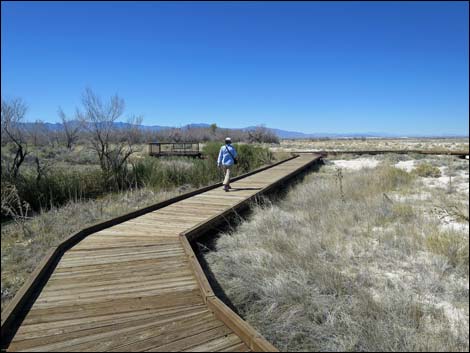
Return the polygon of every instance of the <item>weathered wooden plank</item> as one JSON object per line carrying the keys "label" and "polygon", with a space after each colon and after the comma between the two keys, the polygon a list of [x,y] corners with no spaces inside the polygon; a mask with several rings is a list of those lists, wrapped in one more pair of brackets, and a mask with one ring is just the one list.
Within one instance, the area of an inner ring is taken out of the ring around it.
{"label": "weathered wooden plank", "polygon": [[129,262],[135,261],[164,259],[173,258],[184,257],[184,253],[180,251],[176,252],[156,253],[152,253],[139,255],[139,254],[134,255],[130,256],[122,256],[121,259],[91,259],[87,261],[71,260],[64,261],[59,263],[58,268],[66,268],[84,266],[90,266],[103,265],[112,263]]}
{"label": "weathered wooden plank", "polygon": [[225,337],[226,335],[230,334],[230,330],[226,326],[222,326],[214,328],[210,328],[209,330],[201,330],[203,331],[194,335],[188,336],[168,344],[157,346],[147,349],[147,351],[158,352],[183,351],[195,345],[201,344],[212,341],[216,340],[221,337]]}
{"label": "weathered wooden plank", "polygon": [[[156,329],[176,320],[182,320],[201,316],[209,318],[211,315],[206,308],[197,308],[199,309],[185,311],[181,313],[174,313],[158,318],[153,317],[141,320],[134,320],[102,327],[97,327],[80,331],[76,331],[60,335],[56,335],[21,341],[12,343],[11,349],[15,350],[30,351],[66,351],[68,347],[73,347],[80,344],[92,341],[96,342],[99,349],[99,341],[114,336],[131,332],[135,334],[142,330],[150,328]],[[75,351],[76,347],[71,350]]]}
{"label": "weathered wooden plank", "polygon": [[[169,272],[170,273],[187,270],[188,264],[180,258],[178,258],[173,261],[166,261],[158,263],[148,263],[152,261],[146,261],[142,262],[137,260],[135,264],[129,263],[122,268],[115,264],[102,265],[98,270],[88,266],[69,268],[65,268],[60,271],[55,272],[49,281],[64,281],[69,280],[73,282],[77,280],[81,280],[86,281],[87,278],[93,279],[100,276],[103,278],[114,278],[117,276],[122,276],[124,270],[126,276],[131,276],[139,273],[146,274],[147,272],[160,274],[161,273]],[[105,273],[102,269],[106,269]]]}
{"label": "weathered wooden plank", "polygon": [[250,348],[244,344],[243,342],[238,344],[237,344],[218,350],[221,352],[249,352],[250,350]]}
{"label": "weathered wooden plank", "polygon": [[187,279],[189,280],[164,283],[158,283],[151,285],[144,284],[144,285],[137,287],[136,286],[127,288],[113,288],[112,290],[104,289],[97,291],[91,290],[87,292],[64,294],[60,293],[55,296],[54,293],[43,293],[36,299],[36,306],[40,308],[43,307],[58,306],[62,304],[73,303],[81,303],[111,300],[115,298],[132,298],[146,296],[151,296],[166,293],[181,291],[186,291],[198,289],[197,283],[193,278]]}
{"label": "weathered wooden plank", "polygon": [[190,307],[184,306],[168,309],[151,309],[121,313],[112,313],[105,315],[74,319],[63,321],[58,321],[36,324],[22,325],[15,336],[15,341],[19,342],[30,339],[64,334],[93,328],[102,327],[125,322],[160,317],[158,318],[167,317],[183,312],[188,312],[192,310],[208,309],[203,305],[197,305]]}
{"label": "weathered wooden plank", "polygon": [[240,339],[235,333],[230,333],[225,335],[211,340],[197,346],[192,347],[188,349],[182,350],[185,352],[202,352],[215,351],[219,351],[224,348],[231,346],[235,344],[241,343]]}
{"label": "weathered wooden plank", "polygon": [[186,331],[188,334],[200,332],[205,329],[206,325],[210,328],[213,327],[221,327],[222,323],[214,319],[211,313],[206,312],[197,316],[185,317],[173,317],[172,321],[161,322],[157,325],[146,328],[141,328],[137,331],[124,332],[120,332],[105,339],[100,338],[98,342],[91,342],[70,347],[65,349],[65,351],[93,351],[97,350],[116,351],[142,351],[147,347],[151,347],[155,345],[160,345],[177,340],[187,336]]}
{"label": "weathered wooden plank", "polygon": [[66,277],[58,278],[52,276],[48,283],[48,290],[52,290],[52,291],[85,287],[89,287],[91,282],[96,287],[109,284],[114,284],[127,283],[131,284],[135,282],[145,281],[162,280],[192,276],[192,271],[186,266],[181,266],[174,269],[170,268],[163,271],[158,271],[146,269],[139,271],[122,271],[113,273],[97,274],[93,276],[84,276],[72,278]]}
{"label": "weathered wooden plank", "polygon": [[162,289],[164,285],[168,286],[180,283],[187,283],[192,280],[194,282],[194,276],[192,272],[188,272],[183,275],[176,275],[172,277],[152,277],[152,276],[133,278],[125,278],[121,279],[117,278],[102,282],[97,282],[92,285],[81,285],[77,282],[66,285],[51,285],[48,291],[38,298],[45,298],[49,299],[63,296],[65,294],[71,296],[80,296],[80,298],[84,298],[88,294],[97,292],[104,293],[113,290],[118,291],[124,289],[130,289],[134,290],[139,288],[144,289],[152,288],[161,285]]}
{"label": "weathered wooden plank", "polygon": [[222,322],[216,319],[213,316],[197,321],[186,323],[177,322],[174,329],[170,328],[166,330],[162,330],[158,332],[149,332],[144,338],[140,333],[137,340],[131,337],[126,340],[126,345],[116,346],[114,341],[113,343],[114,347],[109,351],[119,351],[124,352],[129,351],[133,352],[140,351],[179,351],[184,347],[189,345],[196,340],[198,335],[205,335],[205,339],[209,338],[206,332],[210,331],[222,334],[230,330],[224,326]]}
{"label": "weathered wooden plank", "polygon": [[24,320],[23,325],[43,323],[58,321],[62,322],[79,318],[86,318],[113,313],[121,313],[144,310],[155,309],[164,309],[173,308],[181,306],[191,306],[203,304],[199,289],[193,291],[169,293],[147,297],[114,299],[105,302],[76,304],[69,303],[65,305],[52,308],[42,308],[33,307]]}

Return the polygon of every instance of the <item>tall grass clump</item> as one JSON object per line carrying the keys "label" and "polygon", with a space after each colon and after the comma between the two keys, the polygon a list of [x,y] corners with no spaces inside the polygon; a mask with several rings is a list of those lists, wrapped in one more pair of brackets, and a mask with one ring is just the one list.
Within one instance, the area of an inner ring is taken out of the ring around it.
{"label": "tall grass clump", "polygon": [[100,170],[95,168],[55,168],[45,175],[38,179],[35,174],[28,172],[22,173],[21,177],[17,179],[15,183],[19,192],[20,198],[30,204],[33,210],[47,209],[65,204],[69,201],[75,200],[95,198],[107,192],[105,181]]}
{"label": "tall grass clump", "polygon": [[438,220],[427,217],[421,209],[392,197],[394,193],[410,193],[416,186],[415,175],[396,168],[382,166],[375,169],[344,173],[342,181],[344,200],[342,200],[334,170],[313,174],[291,191],[277,206],[269,203],[256,207],[250,219],[229,234],[222,234],[211,251],[206,251],[204,255],[213,274],[213,280],[217,281],[236,310],[264,336],[282,351],[468,351],[468,301],[468,234],[464,231],[440,229]]}
{"label": "tall grass clump", "polygon": [[188,158],[157,159],[152,157],[147,157],[135,163],[134,170],[137,183],[157,190],[162,189],[169,189],[186,184],[197,187],[208,184],[216,180],[218,176],[218,170],[213,164],[207,161]]}
{"label": "tall grass clump", "polygon": [[415,168],[414,173],[417,175],[423,177],[431,177],[436,178],[441,177],[442,174],[439,168],[428,163],[421,163]]}

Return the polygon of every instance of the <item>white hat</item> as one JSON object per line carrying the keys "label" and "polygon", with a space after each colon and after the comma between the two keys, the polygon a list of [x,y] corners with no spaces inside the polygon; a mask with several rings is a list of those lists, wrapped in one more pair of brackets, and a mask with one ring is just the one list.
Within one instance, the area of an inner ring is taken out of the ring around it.
{"label": "white hat", "polygon": [[231,138],[230,137],[226,137],[225,140],[225,142],[231,142]]}

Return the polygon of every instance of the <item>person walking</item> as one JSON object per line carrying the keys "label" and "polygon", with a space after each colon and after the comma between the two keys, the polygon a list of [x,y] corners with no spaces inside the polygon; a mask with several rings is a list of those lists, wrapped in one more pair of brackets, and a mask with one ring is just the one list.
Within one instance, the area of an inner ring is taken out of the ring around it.
{"label": "person walking", "polygon": [[227,193],[230,188],[230,172],[233,165],[237,163],[237,153],[235,149],[231,144],[231,138],[227,137],[225,140],[225,145],[220,148],[219,154],[217,162],[217,165],[220,169],[222,166],[225,176],[223,183],[223,188]]}

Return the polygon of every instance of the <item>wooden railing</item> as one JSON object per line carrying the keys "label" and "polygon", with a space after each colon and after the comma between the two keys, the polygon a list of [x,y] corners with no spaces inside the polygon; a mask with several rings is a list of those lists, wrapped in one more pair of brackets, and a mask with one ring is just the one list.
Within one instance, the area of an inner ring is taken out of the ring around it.
{"label": "wooden railing", "polygon": [[158,157],[165,156],[186,156],[201,157],[201,153],[199,143],[195,142],[185,143],[159,143],[153,142],[148,144],[148,149],[149,155]]}

